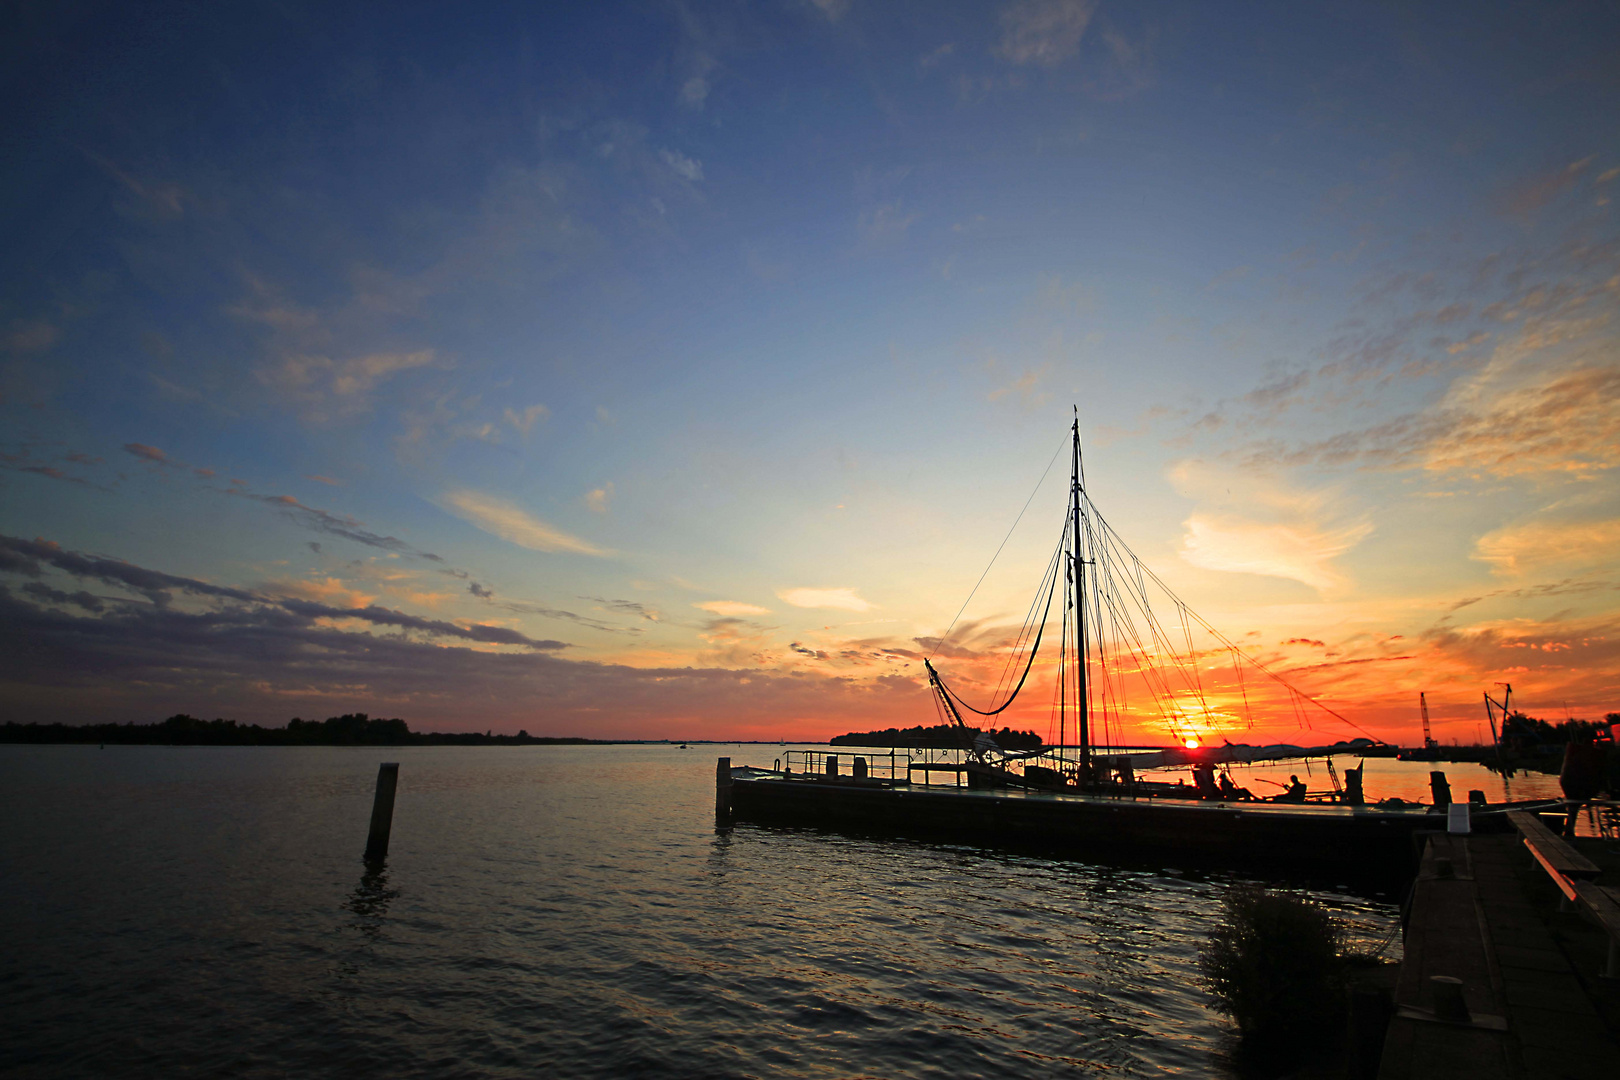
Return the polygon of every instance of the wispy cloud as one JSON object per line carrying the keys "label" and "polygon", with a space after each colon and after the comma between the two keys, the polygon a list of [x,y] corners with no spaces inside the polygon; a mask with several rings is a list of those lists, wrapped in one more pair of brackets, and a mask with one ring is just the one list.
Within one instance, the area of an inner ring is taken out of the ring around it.
{"label": "wispy cloud", "polygon": [[702,180],[704,175],[702,163],[677,151],[664,149],[659,152],[661,158],[669,168],[684,180],[695,183]]}
{"label": "wispy cloud", "polygon": [[1620,362],[1596,356],[1548,369],[1546,358],[1515,351],[1498,357],[1479,374],[1454,384],[1437,412],[1449,422],[1424,446],[1423,465],[1428,470],[1474,472],[1506,477],[1551,473],[1585,478],[1620,466]]}
{"label": "wispy cloud", "polygon": [[871,610],[875,605],[857,595],[857,589],[848,587],[826,588],[799,587],[779,590],[776,595],[786,603],[796,607],[846,610],[860,612]]}
{"label": "wispy cloud", "polygon": [[1195,514],[1187,518],[1179,554],[1190,564],[1209,570],[1248,573],[1292,579],[1323,591],[1343,585],[1345,577],[1332,567],[1333,560],[1349,551],[1373,531],[1370,522],[1334,529],[1321,529],[1302,524],[1261,523],[1233,517]]}
{"label": "wispy cloud", "polygon": [[80,153],[121,184],[142,203],[148,212],[163,220],[172,220],[183,216],[185,201],[191,196],[184,188],[174,183],[139,179],[107,158],[82,146],[76,146]]}
{"label": "wispy cloud", "polygon": [[897,200],[869,207],[859,213],[857,228],[862,240],[868,244],[877,244],[902,237],[921,215],[909,209],[903,201]]}
{"label": "wispy cloud", "polygon": [[438,563],[445,562],[441,556],[421,550],[399,538],[376,533],[364,528],[361,522],[347,515],[337,514],[305,504],[292,495],[262,495],[251,492],[243,484],[227,489],[226,494],[263,503],[276,509],[295,523],[310,530],[347,539],[368,546],[398,554],[414,556]]}
{"label": "wispy cloud", "polygon": [[60,331],[55,325],[43,320],[14,320],[5,332],[0,334],[0,350],[15,354],[34,354],[48,351],[60,338]]}
{"label": "wispy cloud", "polygon": [[830,21],[837,22],[847,13],[851,6],[853,0],[810,0],[810,3]]}
{"label": "wispy cloud", "polygon": [[[1027,368],[1007,382],[992,389],[987,396],[987,400],[994,401],[1010,396],[1015,396],[1024,408],[1032,410],[1040,407],[1050,400],[1051,394],[1040,386],[1050,373],[1052,365],[1046,364],[1036,368]],[[992,361],[990,365],[992,377],[1002,376],[998,363]]]}
{"label": "wispy cloud", "polygon": [[433,366],[438,361],[433,349],[425,349],[407,353],[377,353],[345,358],[306,353],[284,355],[276,364],[259,369],[259,378],[264,383],[303,399],[319,414],[344,414],[363,410],[370,407],[369,394],[383,382],[403,372]]}
{"label": "wispy cloud", "polygon": [[[435,638],[455,638],[484,644],[511,645],[550,652],[569,647],[566,642],[533,639],[511,628],[428,619],[375,605],[340,607],[318,600],[219,585],[153,570],[120,560],[70,551],[53,542],[0,536],[0,572],[39,579],[46,566],[80,579],[98,581],[142,594],[154,608],[169,609],[177,593],[207,601],[228,602],[228,613],[185,613],[179,616],[199,623],[214,619],[241,619],[246,617],[236,604],[258,609],[257,619],[281,617],[264,613],[272,610],[304,621],[307,625],[336,620],[353,620],[376,626],[419,632]],[[52,593],[46,599],[88,606],[72,595]],[[324,598],[345,598],[346,589],[326,590]]]}
{"label": "wispy cloud", "polygon": [[1340,509],[1333,491],[1297,491],[1268,474],[1213,470],[1206,462],[1190,460],[1176,464],[1169,476],[1180,492],[1195,497],[1222,492],[1215,505],[1200,508],[1186,519],[1179,553],[1187,563],[1209,570],[1257,574],[1294,580],[1320,590],[1339,589],[1346,579],[1332,564],[1373,532],[1372,523]]}
{"label": "wispy cloud", "polygon": [[339,578],[327,575],[302,579],[285,579],[268,582],[265,587],[279,595],[352,609],[370,607],[378,598],[376,594],[363,592]]}
{"label": "wispy cloud", "polygon": [[[1275,441],[1251,444],[1244,459],[1249,464],[1353,466],[1549,483],[1590,480],[1620,467],[1620,339],[1615,336],[1611,315],[1620,292],[1620,275],[1586,286],[1572,281],[1523,289],[1510,300],[1491,304],[1478,314],[1502,328],[1490,334],[1478,330],[1456,342],[1455,334],[1435,341],[1433,350],[1446,356],[1434,366],[1420,365],[1417,374],[1430,375],[1446,366],[1463,368],[1437,401],[1371,425],[1290,446]],[[1306,379],[1295,374],[1236,401],[1247,408],[1241,423],[1251,427],[1279,415],[1311,393],[1318,402],[1344,401],[1376,379],[1388,382],[1395,374],[1392,358],[1405,347],[1377,345],[1330,363]],[[1482,363],[1471,354],[1474,347],[1494,338],[1495,346]],[[1435,326],[1453,306],[1422,316]]]}
{"label": "wispy cloud", "polygon": [[1552,569],[1574,571],[1607,563],[1620,565],[1620,519],[1581,522],[1538,520],[1508,525],[1481,536],[1476,542],[1473,558],[1490,564],[1493,572],[1500,575],[1519,575]]}
{"label": "wispy cloud", "polygon": [[0,571],[38,578],[48,566],[82,579],[95,580],[136,591],[158,606],[167,606],[176,591],[203,597],[248,601],[260,599],[253,592],[154,571],[120,560],[71,551],[52,541],[0,536]]}
{"label": "wispy cloud", "polygon": [[612,554],[605,549],[557,528],[531,515],[516,505],[483,493],[469,490],[451,491],[443,496],[443,502],[451,511],[482,530],[522,547],[543,552],[564,552],[603,557]]}
{"label": "wispy cloud", "polygon": [[134,442],[124,444],[123,449],[133,456],[153,464],[164,466],[178,464],[171,460],[165,451],[153,446]]}
{"label": "wispy cloud", "polygon": [[586,494],[585,501],[588,508],[594,512],[605,515],[609,510],[609,505],[614,494],[614,485],[610,481]]}
{"label": "wispy cloud", "polygon": [[723,617],[736,617],[769,614],[771,610],[760,606],[743,602],[722,600],[692,603],[692,607]]}
{"label": "wispy cloud", "polygon": [[1500,204],[1504,214],[1516,217],[1528,217],[1574,186],[1581,173],[1591,164],[1593,158],[1589,156],[1560,167],[1526,177],[1512,185],[1501,197]]}
{"label": "wispy cloud", "polygon": [[632,615],[650,622],[659,622],[663,616],[658,609],[638,601],[585,596],[580,598],[589,600],[600,605],[605,609],[616,613]]}
{"label": "wispy cloud", "polygon": [[520,412],[510,408],[506,409],[504,413],[504,418],[506,422],[518,431],[520,435],[527,436],[537,421],[542,421],[550,418],[550,410],[543,404],[538,403],[529,406]]}
{"label": "wispy cloud", "polygon": [[[717,618],[702,631],[715,663],[695,667],[687,656],[665,665],[640,667],[563,659],[564,642],[529,638],[505,627],[424,619],[374,606],[353,607],[247,594],[240,601],[223,598],[200,610],[72,592],[29,579],[15,592],[0,584],[0,681],[13,691],[0,704],[0,719],[145,721],[175,710],[177,702],[206,701],[213,711],[257,722],[281,723],[293,712],[366,708],[404,712],[417,727],[536,729],[532,701],[546,701],[546,733],[636,737],[683,736],[694,730],[773,738],[785,717],[816,717],[820,726],[801,733],[814,738],[861,723],[887,725],[914,713],[920,690],[913,679],[896,676],[860,681],[799,670],[789,674],[760,667],[775,660],[757,625]],[[465,715],[468,699],[486,703],[477,719]],[[160,575],[170,586],[189,579]]]}
{"label": "wispy cloud", "polygon": [[[16,450],[0,450],[0,468],[36,475],[102,491],[109,491],[113,489],[39,459],[35,455],[39,448],[27,442],[16,444]],[[54,453],[50,459],[74,465],[81,468],[101,464],[103,459],[78,452]]]}
{"label": "wispy cloud", "polygon": [[1096,7],[1095,0],[1021,0],[1004,9],[1001,15],[1002,36],[995,53],[1014,64],[1052,67],[1076,55]]}

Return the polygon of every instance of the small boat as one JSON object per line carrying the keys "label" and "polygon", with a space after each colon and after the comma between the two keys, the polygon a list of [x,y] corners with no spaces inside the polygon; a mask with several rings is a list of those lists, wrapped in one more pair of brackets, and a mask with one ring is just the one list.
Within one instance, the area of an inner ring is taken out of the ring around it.
{"label": "small boat", "polygon": [[[1196,614],[1135,556],[1093,504],[1086,489],[1077,412],[1070,441],[1071,475],[1063,527],[1024,623],[1008,647],[991,702],[973,705],[936,666],[951,629],[923,662],[936,711],[961,737],[955,751],[889,750],[855,755],[791,750],[770,769],[721,766],[717,807],[743,819],[896,830],[1002,843],[1035,843],[1074,852],[1160,853],[1184,862],[1325,865],[1371,874],[1408,872],[1415,862],[1414,834],[1428,829],[1507,829],[1505,811],[1546,803],[1484,804],[1478,792],[1454,808],[1443,774],[1431,772],[1432,804],[1369,800],[1362,788],[1363,762],[1340,777],[1333,756],[1392,757],[1397,752],[1224,636]],[[1027,690],[1043,640],[1058,637],[1052,707],[1059,744],[1031,751],[1004,751],[990,735],[964,722],[964,711],[994,722]],[[1251,722],[1255,705],[1269,702],[1303,716],[1305,709],[1361,732],[1357,738],[1310,746],[1212,743],[1209,738]],[[1311,793],[1297,779],[1274,797],[1259,796],[1233,782],[1232,765],[1324,759],[1333,790]],[[1143,723],[1142,700],[1149,700],[1180,747],[1132,748],[1111,743],[1109,735]],[[1215,660],[1231,663],[1235,677],[1226,691],[1214,685]],[[1153,612],[1155,596],[1175,611],[1169,626]],[[1193,784],[1169,781],[1166,769],[1190,769]],[[1195,628],[1208,644],[1194,644]]]}

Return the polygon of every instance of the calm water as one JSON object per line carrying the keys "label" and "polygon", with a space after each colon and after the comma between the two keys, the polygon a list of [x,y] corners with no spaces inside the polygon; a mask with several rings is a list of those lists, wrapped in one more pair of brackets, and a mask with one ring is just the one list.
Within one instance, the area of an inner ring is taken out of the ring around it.
{"label": "calm water", "polygon": [[[1195,982],[1195,958],[1225,882],[1162,871],[1112,869],[980,850],[750,827],[717,833],[712,816],[714,757],[769,764],[775,747],[265,749],[5,746],[0,753],[0,1070],[10,1075],[375,1076],[1047,1076],[1069,1072],[1220,1075],[1227,1029]],[[402,762],[391,855],[382,874],[367,874],[360,859],[378,760]],[[1382,941],[1394,922],[1392,904],[1324,892],[1364,945]]]}

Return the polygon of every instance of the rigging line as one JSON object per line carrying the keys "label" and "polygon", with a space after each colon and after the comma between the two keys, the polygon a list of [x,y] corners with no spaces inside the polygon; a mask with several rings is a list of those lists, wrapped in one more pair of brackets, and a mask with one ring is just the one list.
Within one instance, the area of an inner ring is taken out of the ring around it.
{"label": "rigging line", "polygon": [[1113,692],[1113,670],[1108,661],[1109,651],[1108,628],[1101,599],[1103,576],[1107,569],[1106,559],[1098,549],[1093,548],[1093,602],[1090,614],[1095,633],[1096,649],[1100,678],[1094,681],[1099,714],[1102,721],[1102,746],[1112,748],[1118,741],[1113,737],[1117,728],[1117,706]]}
{"label": "rigging line", "polygon": [[[1152,690],[1156,681],[1163,684],[1168,693],[1169,687],[1158,666],[1153,660],[1151,651],[1143,640],[1125,603],[1127,599],[1136,600],[1129,592],[1121,593],[1113,588],[1114,576],[1111,563],[1104,563],[1104,571],[1112,588],[1104,595],[1104,602],[1116,623],[1122,620],[1137,672]],[[1147,612],[1148,617],[1151,621],[1151,613]],[[1139,602],[1137,608],[1143,610]]]}
{"label": "rigging line", "polygon": [[[1103,676],[1102,692],[1106,692],[1108,673],[1106,650],[1107,643],[1105,629],[1101,616],[1101,575],[1096,571],[1100,562],[1104,562],[1098,548],[1088,500],[1084,519],[1087,536],[1087,546],[1092,558],[1093,571],[1091,580],[1093,600],[1091,618],[1096,628],[1096,649],[1099,666]],[[1108,742],[1108,719],[1106,702],[1102,702],[1104,746],[1111,748],[1113,744]],[[1088,681],[1088,698],[1096,692]],[[1081,478],[1083,484],[1083,461]]]}
{"label": "rigging line", "polygon": [[[1113,670],[1117,685],[1114,690],[1116,714],[1123,730],[1123,716],[1131,708],[1126,674],[1117,653],[1121,651],[1131,658],[1140,674],[1143,664],[1139,661],[1131,639],[1136,637],[1134,627],[1124,612],[1129,636],[1121,629],[1121,593],[1116,580],[1116,570],[1113,560],[1106,557],[1106,546],[1102,569],[1107,585],[1104,596],[1116,646],[1116,659]],[[1151,695],[1154,688],[1144,675]]]}
{"label": "rigging line", "polygon": [[[1013,648],[1008,654],[991,700],[997,698],[1016,667],[1016,658],[1023,653],[1023,648],[1033,629],[1036,609],[1039,607],[1041,586],[1045,585],[1046,577],[1054,572],[1054,567],[1050,562],[1041,579],[1041,585],[1037,587],[1030,606],[1018,635],[1015,639]],[[1061,538],[1059,544],[1052,558],[1054,563],[1061,560],[1062,544]]]}
{"label": "rigging line", "polygon": [[[1153,612],[1153,605],[1140,576],[1142,569],[1140,561],[1112,530],[1104,530],[1104,535],[1110,548],[1119,549],[1138,571],[1137,592],[1126,592],[1131,601],[1143,615],[1151,638],[1158,648],[1154,654],[1169,657],[1165,666],[1183,667],[1178,650],[1171,644],[1168,635],[1159,619]],[[1177,598],[1167,589],[1162,589],[1174,602]]]}
{"label": "rigging line", "polygon": [[1123,735],[1124,713],[1129,710],[1129,701],[1127,685],[1118,657],[1120,652],[1129,650],[1129,646],[1120,630],[1118,615],[1113,606],[1114,592],[1114,569],[1112,563],[1104,560],[1103,571],[1106,575],[1109,587],[1105,594],[1108,600],[1108,616],[1113,638],[1116,645],[1116,661],[1113,668],[1113,680],[1116,685],[1111,687],[1116,717]]}
{"label": "rigging line", "polygon": [[1247,729],[1252,731],[1253,725],[1252,709],[1249,703],[1246,692],[1246,686],[1242,673],[1241,656],[1237,650],[1232,648],[1234,669],[1240,688],[1244,705],[1245,716],[1247,720]]}
{"label": "rigging line", "polygon": [[943,680],[936,677],[937,684],[961,706],[978,715],[988,717],[997,715],[1009,707],[1019,694],[1032,669],[1034,660],[1038,652],[1049,613],[1051,600],[1055,592],[1058,575],[1055,570],[1057,563],[1053,562],[1054,571],[1051,575],[1051,583],[1047,591],[1046,609],[1040,624],[1024,673],[1006,701],[993,710],[980,710],[969,704],[945,684]]}
{"label": "rigging line", "polygon": [[1154,706],[1167,723],[1177,721],[1174,705],[1175,693],[1160,668],[1152,659],[1146,644],[1137,629],[1128,608],[1124,607],[1122,599],[1111,595],[1105,601],[1112,615],[1122,620],[1128,633],[1127,643],[1130,649],[1136,669],[1154,702]]}
{"label": "rigging line", "polygon": [[[1238,649],[1241,656],[1273,680],[1348,726],[1377,741],[1376,736],[1311,695],[1298,690],[1282,676],[1257,659]],[[1162,589],[1165,593],[1174,598],[1175,594],[1156,574],[1141,561],[1094,506],[1093,510],[1107,535],[1129,555],[1139,575],[1144,574]],[[1194,611],[1189,610],[1189,614],[1206,630],[1227,646],[1234,648],[1238,646]]]}
{"label": "rigging line", "polygon": [[1197,694],[1201,708],[1207,721],[1211,721],[1209,706],[1203,690],[1198,651],[1193,644],[1188,617],[1188,609],[1185,603],[1178,600],[1178,606],[1181,616],[1182,626],[1189,650],[1189,660],[1194,676]]}
{"label": "rigging line", "polygon": [[[1013,648],[1008,654],[990,700],[996,700],[1010,679],[1011,674],[1016,668],[1017,657],[1023,654],[1024,645],[1035,626],[1036,612],[1041,602],[1040,591],[1045,588],[1048,576],[1054,577],[1053,587],[1055,588],[1055,577],[1061,561],[1062,545],[1061,540],[1035,591],[1030,607]],[[1042,626],[1049,615],[1049,601],[1048,610],[1041,616]],[[1034,662],[1032,653],[1030,663]]]}
{"label": "rigging line", "polygon": [[1298,692],[1294,690],[1292,686],[1287,687],[1290,695],[1289,700],[1295,713],[1297,726],[1308,730],[1310,726],[1298,704]]}
{"label": "rigging line", "polygon": [[950,634],[961,615],[983,581],[1039,490],[1061,452],[1068,442],[1067,434],[1065,435],[1021,511],[996,551],[980,578],[952,621],[945,634],[939,639],[933,652],[928,655],[931,660],[949,639]]}
{"label": "rigging line", "polygon": [[1066,718],[1063,695],[1067,646],[1067,624],[1065,619],[1062,623],[1063,636],[1058,655],[1056,677],[1053,686],[1052,698],[1049,709],[1048,734],[1056,733],[1057,737],[1055,744],[1060,750],[1066,738]]}
{"label": "rigging line", "polygon": [[[1144,593],[1127,595],[1143,617],[1153,649],[1148,649],[1147,644],[1137,637],[1147,669],[1143,677],[1151,683],[1156,681],[1161,687],[1167,701],[1172,703],[1182,696],[1171,686],[1170,671],[1174,669],[1184,686],[1187,682],[1183,663],[1162,624],[1154,613],[1148,596]],[[1133,633],[1137,634],[1128,609],[1122,609]],[[1167,717],[1174,712],[1179,718],[1179,711],[1161,706]],[[1162,664],[1153,658],[1160,656],[1168,658]],[[1122,547],[1116,535],[1110,542]],[[1131,554],[1126,547],[1126,554]]]}

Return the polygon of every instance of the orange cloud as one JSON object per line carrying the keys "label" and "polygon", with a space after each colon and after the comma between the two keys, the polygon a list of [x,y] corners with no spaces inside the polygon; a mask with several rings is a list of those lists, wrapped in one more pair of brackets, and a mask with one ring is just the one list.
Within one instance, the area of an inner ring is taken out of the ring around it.
{"label": "orange cloud", "polygon": [[1185,521],[1186,532],[1179,550],[1183,559],[1195,566],[1218,571],[1251,573],[1297,580],[1321,591],[1343,586],[1345,579],[1331,564],[1372,532],[1373,527],[1366,522],[1331,530],[1304,524],[1271,524],[1194,514]]}
{"label": "orange cloud", "polygon": [[741,616],[769,614],[771,610],[760,606],[742,602],[721,600],[693,603],[692,607],[720,616]]}
{"label": "orange cloud", "polygon": [[482,530],[522,547],[545,552],[566,552],[605,557],[611,553],[583,539],[567,533],[531,515],[516,505],[483,493],[469,490],[448,492],[443,498],[446,508]]}
{"label": "orange cloud", "polygon": [[328,576],[323,578],[285,579],[268,582],[268,588],[279,595],[314,601],[332,606],[352,609],[365,608],[376,601],[377,596],[352,587],[337,577]]}
{"label": "orange cloud", "polygon": [[810,588],[800,587],[779,590],[777,596],[785,602],[796,607],[846,610],[860,612],[871,610],[875,605],[858,596],[857,589],[846,587],[824,588]]}
{"label": "orange cloud", "polygon": [[1494,573],[1501,575],[1518,575],[1547,569],[1578,570],[1606,563],[1620,563],[1620,518],[1591,522],[1534,521],[1507,526],[1482,536],[1476,542],[1473,558],[1489,563]]}
{"label": "orange cloud", "polygon": [[1517,363],[1493,365],[1478,376],[1454,387],[1440,408],[1451,416],[1451,423],[1425,446],[1421,465],[1430,472],[1456,471],[1505,477],[1552,474],[1585,479],[1620,466],[1620,363],[1574,365],[1550,374],[1531,365]]}

